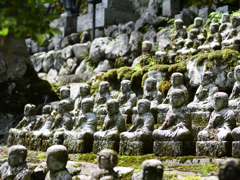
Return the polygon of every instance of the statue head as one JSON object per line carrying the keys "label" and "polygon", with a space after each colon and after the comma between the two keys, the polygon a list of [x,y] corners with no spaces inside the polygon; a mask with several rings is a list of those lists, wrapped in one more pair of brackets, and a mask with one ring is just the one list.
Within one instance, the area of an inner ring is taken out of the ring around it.
{"label": "statue head", "polygon": [[68,153],[66,147],[62,145],[53,145],[47,149],[47,155],[46,160],[47,168],[50,172],[54,172],[62,170],[66,168],[66,166],[68,159]]}
{"label": "statue head", "polygon": [[237,81],[240,81],[240,65],[239,65],[235,67],[234,70],[234,76]]}
{"label": "statue head", "polygon": [[81,109],[84,114],[90,112],[92,112],[93,108],[94,102],[92,98],[86,98],[82,100],[82,104]]}
{"label": "statue head", "polygon": [[36,114],[36,106],[33,104],[26,104],[24,108],[24,115],[27,116],[32,116]]}
{"label": "statue head", "polygon": [[239,171],[240,173],[240,161],[236,159],[230,159],[226,160],[223,164],[222,162],[219,167],[218,176],[219,180],[240,180]]}
{"label": "statue head", "polygon": [[222,17],[221,20],[222,18],[222,23],[225,23],[230,22],[230,15],[228,13],[224,13],[223,15],[222,13]]}
{"label": "statue head", "polygon": [[181,73],[175,72],[177,73],[173,73],[171,77],[171,85],[174,87],[176,87],[183,84],[183,74]]}
{"label": "statue head", "polygon": [[195,28],[191,29],[188,33],[188,39],[192,39],[192,40],[196,38],[197,38],[198,33],[199,33],[198,29]]}
{"label": "statue head", "polygon": [[107,108],[107,113],[110,115],[112,115],[118,112],[119,112],[119,102],[115,99],[111,99],[106,102]]}
{"label": "statue head", "polygon": [[152,43],[149,41],[143,41],[142,44],[142,51],[145,52],[150,52],[152,48]]}
{"label": "statue head", "polygon": [[111,169],[115,167],[118,163],[118,156],[117,152],[111,149],[103,149],[105,150],[101,150],[98,154],[97,159],[98,165],[100,169]]}
{"label": "statue head", "polygon": [[174,28],[177,30],[183,29],[183,20],[179,19],[176,19],[174,22]]}
{"label": "statue head", "polygon": [[202,27],[203,23],[203,19],[200,17],[196,17],[194,20],[194,27],[197,28]]}
{"label": "statue head", "polygon": [[15,146],[11,146],[8,151],[8,161],[9,167],[10,165],[13,169],[13,167],[17,167],[21,165],[26,163],[27,151],[26,147],[25,147],[21,145],[13,145]]}
{"label": "statue head", "polygon": [[109,82],[105,81],[102,81],[99,85],[99,93],[102,94],[103,94],[109,91]]}
{"label": "statue head", "polygon": [[170,95],[169,101],[170,99],[170,103],[174,109],[175,108],[182,106],[183,104],[184,106],[185,100],[185,92],[181,89],[173,89]]}
{"label": "statue head", "polygon": [[67,100],[61,100],[58,104],[58,110],[59,114],[63,114],[64,113],[69,112],[71,105],[69,101]]}
{"label": "statue head", "polygon": [[42,114],[51,114],[51,113],[53,109],[51,105],[45,105],[42,109]]}
{"label": "statue head", "polygon": [[90,86],[87,84],[82,84],[79,88],[79,89],[80,96],[86,96],[90,94]]}
{"label": "statue head", "polygon": [[131,91],[131,81],[129,80],[122,80],[121,83],[121,89],[122,93],[126,93],[130,91]]}
{"label": "statue head", "polygon": [[155,78],[147,78],[144,85],[144,91],[151,91],[156,89],[157,81]]}
{"label": "statue head", "polygon": [[217,23],[211,23],[210,26],[210,34],[214,34],[218,32],[219,28],[219,24]]}
{"label": "statue head", "polygon": [[228,108],[228,95],[224,92],[216,92],[213,97],[213,106],[215,111],[220,111],[225,108]]}
{"label": "statue head", "polygon": [[60,90],[60,98],[61,100],[66,99],[70,97],[70,89],[67,87],[62,87]]}
{"label": "statue head", "polygon": [[149,100],[145,99],[140,99],[138,102],[137,106],[138,114],[142,115],[143,114],[149,112],[150,112],[150,106],[151,104]]}
{"label": "statue head", "polygon": [[207,71],[202,74],[201,83],[204,87],[205,86],[209,84],[213,81],[213,73],[211,71]]}
{"label": "statue head", "polygon": [[157,180],[162,180],[163,176],[164,168],[161,162],[161,161],[154,159],[148,159],[143,162],[141,167],[142,171],[142,175],[143,179],[147,179],[148,180],[152,179]]}
{"label": "statue head", "polygon": [[232,24],[233,28],[235,28],[239,26],[240,24],[240,17],[238,16],[233,16],[232,19]]}

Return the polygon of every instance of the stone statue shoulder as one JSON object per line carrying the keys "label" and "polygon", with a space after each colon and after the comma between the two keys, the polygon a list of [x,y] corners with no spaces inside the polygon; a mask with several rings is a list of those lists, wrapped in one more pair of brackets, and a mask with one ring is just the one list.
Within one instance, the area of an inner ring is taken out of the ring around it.
{"label": "stone statue shoulder", "polygon": [[95,113],[90,112],[86,114],[87,122],[86,128],[89,128],[93,130],[93,131],[97,131],[97,121]]}
{"label": "stone statue shoulder", "polygon": [[154,118],[152,114],[153,113],[148,112],[146,113],[144,113],[144,114],[139,117],[141,117],[145,120],[144,121],[143,127],[146,127],[149,131],[153,131],[154,129]]}
{"label": "stone statue shoulder", "polygon": [[59,171],[55,173],[53,173],[49,171],[46,176],[45,179],[46,180],[72,180],[72,177],[67,169],[65,169],[60,171]]}
{"label": "stone statue shoulder", "polygon": [[117,120],[116,124],[117,122],[117,126],[119,133],[120,133],[124,131],[125,131],[125,121],[123,117],[121,112],[120,111],[114,115],[117,119]]}
{"label": "stone statue shoulder", "polygon": [[224,109],[221,111],[222,116],[224,120],[224,126],[228,126],[231,130],[236,127],[236,125],[237,117],[235,113],[232,109],[228,108]]}
{"label": "stone statue shoulder", "polygon": [[8,162],[5,162],[5,163],[1,165],[0,170],[0,178],[3,179],[3,178],[7,172],[9,167],[9,166]]}

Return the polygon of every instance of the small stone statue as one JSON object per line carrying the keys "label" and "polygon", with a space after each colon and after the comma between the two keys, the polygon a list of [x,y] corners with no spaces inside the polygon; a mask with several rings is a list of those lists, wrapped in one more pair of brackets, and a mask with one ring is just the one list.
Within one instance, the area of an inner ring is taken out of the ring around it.
{"label": "small stone statue", "polygon": [[220,27],[219,28],[219,32],[221,35],[223,40],[225,40],[228,35],[229,35],[230,31],[232,28],[232,24],[230,22],[230,15],[228,13],[224,13],[223,15],[222,13],[222,23]]}
{"label": "small stone statue", "polygon": [[213,99],[213,103],[214,111],[211,113],[209,121],[207,127],[198,133],[198,140],[201,141],[232,141],[232,132],[231,134],[232,129],[236,127],[236,116],[233,110],[229,109],[228,106],[228,96],[226,93],[222,92],[218,92],[214,94]]}
{"label": "small stone statue", "polygon": [[99,85],[99,90],[96,94],[95,101],[94,112],[98,115],[105,115],[107,114],[106,105],[105,103],[110,99],[112,98],[110,94],[109,87],[109,82],[105,81],[102,81]]}
{"label": "small stone statue", "polygon": [[116,151],[109,149],[104,149],[98,153],[97,160],[99,168],[96,170],[94,170],[90,178],[90,180],[118,180],[118,173],[113,170],[113,169],[118,163],[118,155]]}
{"label": "small stone statue", "polygon": [[218,176],[219,180],[240,180],[239,171],[240,173],[240,161],[237,159],[230,159],[226,160],[223,164],[222,162],[219,167]]}
{"label": "small stone statue", "polygon": [[66,168],[66,166],[68,159],[68,153],[66,147],[65,147],[62,145],[53,145],[47,149],[47,156],[46,160],[47,168],[48,171],[46,175],[45,180],[61,180],[59,179],[66,180],[72,180],[72,177],[69,172]]}
{"label": "small stone statue", "polygon": [[174,89],[171,91],[170,98],[170,103],[171,105],[167,113],[166,118],[162,126],[157,129],[153,131],[153,137],[155,140],[164,141],[191,141],[192,139],[192,129],[191,118],[191,114],[190,110],[186,107],[185,102],[185,94],[184,90],[180,89]]}
{"label": "small stone statue", "polygon": [[201,84],[198,88],[195,94],[194,99],[194,100],[186,106],[192,111],[212,111],[213,109],[212,103],[213,97],[214,94],[219,91],[217,86],[214,85],[213,80],[213,76],[212,72],[208,71],[207,71],[202,74]]}
{"label": "small stone statue", "polygon": [[29,168],[27,167],[26,163],[27,151],[26,147],[25,147],[21,145],[10,146],[8,153],[8,162],[5,162],[0,168],[0,176],[1,180],[31,180],[31,172]]}
{"label": "small stone statue", "polygon": [[233,49],[239,51],[240,41],[238,37],[238,33],[240,32],[240,18],[239,16],[235,16],[233,17],[232,18],[232,28],[229,33],[225,40],[222,43],[222,49],[224,49],[228,48]]}
{"label": "small stone statue", "polygon": [[211,23],[210,26],[210,34],[204,44],[198,47],[198,51],[209,52],[209,51],[220,50],[221,48],[222,37],[221,35],[218,31],[219,27],[219,24],[217,23]]}
{"label": "small stone statue", "polygon": [[148,159],[143,162],[141,166],[141,172],[137,173],[136,173],[132,176],[132,180],[161,180],[163,179],[164,165],[163,167],[162,162],[156,159]]}
{"label": "small stone statue", "polygon": [[186,29],[183,28],[183,20],[180,19],[176,19],[174,22],[174,26],[175,30],[174,34],[171,39],[173,42],[173,40],[177,40],[177,41],[182,39],[186,39],[187,37],[187,33]]}
{"label": "small stone statue", "polygon": [[[133,114],[132,110],[135,105],[137,100],[136,95],[131,89],[131,81],[129,80],[125,80],[121,81],[121,92],[118,96],[117,100],[119,101],[120,108],[120,112],[123,114],[127,115],[130,118],[127,118],[131,120],[131,115]],[[129,120],[128,123],[130,123]]]}
{"label": "small stone statue", "polygon": [[125,132],[121,133],[120,137],[126,140],[127,139],[133,141],[146,141],[150,139],[152,139],[152,132],[154,128],[154,118],[150,111],[150,101],[146,99],[142,99],[138,101],[138,105],[137,108],[138,110],[138,114],[136,118],[134,119],[133,124],[129,129],[127,132]]}
{"label": "small stone statue", "polygon": [[194,27],[192,28],[198,29],[199,33],[203,28],[203,19],[200,17],[196,17],[194,20]]}
{"label": "small stone statue", "polygon": [[233,109],[237,109],[240,101],[240,65],[239,65],[235,67],[234,70],[234,76],[236,80],[236,82],[235,82],[233,87],[232,92],[229,98],[229,107],[231,107]]}
{"label": "small stone statue", "polygon": [[81,3],[81,0],[75,1],[77,0],[61,0],[62,3],[63,1],[63,5],[65,9],[68,12],[63,14],[61,15],[63,16],[68,16],[75,17],[79,16],[79,11]]}
{"label": "small stone statue", "polygon": [[152,54],[151,53],[152,47],[152,43],[149,41],[143,41],[142,44],[142,55]]}
{"label": "small stone statue", "polygon": [[60,90],[60,99],[63,100],[68,100],[70,103],[70,107],[69,111],[72,111],[74,108],[74,101],[70,96],[70,89],[67,87],[62,87]]}

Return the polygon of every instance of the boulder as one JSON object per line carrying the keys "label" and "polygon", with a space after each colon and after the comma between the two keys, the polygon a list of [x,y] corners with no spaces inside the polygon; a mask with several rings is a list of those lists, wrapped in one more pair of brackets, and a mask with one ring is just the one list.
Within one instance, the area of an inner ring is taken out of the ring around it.
{"label": "boulder", "polygon": [[117,36],[116,39],[111,41],[108,45],[105,51],[106,57],[107,59],[111,60],[111,59],[113,60],[118,57],[125,56],[129,53],[130,49],[129,41],[128,36],[127,34],[124,34]]}
{"label": "boulder", "polygon": [[135,24],[133,21],[131,21],[127,23],[120,26],[120,29],[122,33],[127,33],[129,36],[133,30],[134,32]]}
{"label": "boulder", "polygon": [[64,48],[68,46],[69,45],[70,45],[69,39],[69,35],[65,37],[64,37],[61,42],[61,48]]}
{"label": "boulder", "polygon": [[101,60],[105,59],[105,51],[107,47],[111,40],[111,38],[107,37],[103,37],[105,38],[98,38],[94,39],[94,40],[91,45],[89,55],[90,59],[93,64],[98,64]]}
{"label": "boulder", "polygon": [[77,67],[77,58],[68,58],[66,62],[64,62],[59,72],[59,76],[66,75],[74,74],[75,71]]}
{"label": "boulder", "polygon": [[108,28],[104,28],[104,32],[106,37],[112,37],[113,32],[117,30],[118,30],[118,26],[116,25],[112,25],[110,26],[106,27]]}
{"label": "boulder", "polygon": [[97,67],[97,68],[94,69],[93,73],[95,74],[96,73],[103,72],[107,72],[109,70],[114,68],[114,62],[113,61],[105,60],[104,61],[100,61]]}
{"label": "boulder", "polygon": [[82,78],[82,80],[86,81],[90,79],[93,73],[93,72],[88,69],[91,67],[89,63],[89,60],[88,62],[85,58],[85,60],[83,60],[77,68],[75,72],[75,75]]}
{"label": "boulder", "polygon": [[170,40],[170,34],[169,29],[165,28],[161,30],[157,33],[157,40],[158,46],[158,50],[160,50],[165,46],[166,46],[167,43],[170,42],[171,38]]}
{"label": "boulder", "polygon": [[137,56],[141,55],[142,45],[143,38],[143,34],[142,33],[137,31],[133,31],[130,36],[130,38],[129,45],[131,46],[131,50],[133,57],[137,57]]}
{"label": "boulder", "polygon": [[58,73],[56,69],[50,69],[47,75],[47,81],[51,83],[56,83],[57,81]]}
{"label": "boulder", "polygon": [[42,70],[42,66],[43,60],[46,55],[46,53],[44,52],[40,52],[42,53],[36,53],[30,57],[31,61],[36,72],[40,72]]}
{"label": "boulder", "polygon": [[49,51],[45,56],[43,60],[43,66],[42,64],[43,68],[43,71],[47,73],[50,69],[54,67],[54,56],[53,58],[54,51]]}
{"label": "boulder", "polygon": [[143,37],[143,41],[149,41],[153,44],[152,49],[153,51],[155,47],[154,45],[156,44],[157,40],[157,34],[153,29],[151,30],[146,32]]}
{"label": "boulder", "polygon": [[59,51],[54,51],[53,58],[54,56],[54,69],[59,70],[60,70],[61,67],[63,63],[62,52],[61,50],[57,50]]}
{"label": "boulder", "polygon": [[66,48],[62,49],[62,57],[63,59],[67,59],[73,57],[74,54],[73,53],[72,46],[67,46]]}
{"label": "boulder", "polygon": [[82,59],[87,56],[88,56],[89,52],[89,49],[91,44],[89,43],[85,43],[83,44],[76,44],[72,46],[72,48],[74,55],[77,59]]}

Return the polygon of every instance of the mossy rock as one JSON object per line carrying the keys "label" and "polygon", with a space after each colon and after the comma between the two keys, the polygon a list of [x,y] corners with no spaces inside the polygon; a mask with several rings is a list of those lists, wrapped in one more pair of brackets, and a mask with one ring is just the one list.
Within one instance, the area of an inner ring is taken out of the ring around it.
{"label": "mossy rock", "polygon": [[135,72],[134,68],[125,66],[120,68],[117,70],[117,78],[120,82],[124,76],[124,79],[131,80],[131,77],[134,72]]}
{"label": "mossy rock", "polygon": [[140,70],[137,71],[133,73],[131,77],[132,87],[134,89],[142,89],[142,79],[144,75],[144,74],[148,73],[149,67],[146,66],[144,67]]}

